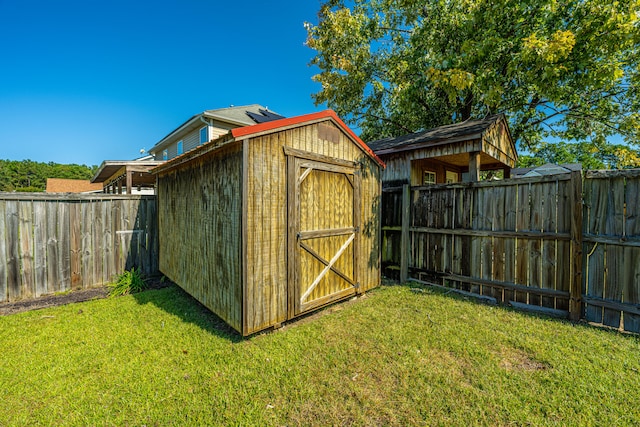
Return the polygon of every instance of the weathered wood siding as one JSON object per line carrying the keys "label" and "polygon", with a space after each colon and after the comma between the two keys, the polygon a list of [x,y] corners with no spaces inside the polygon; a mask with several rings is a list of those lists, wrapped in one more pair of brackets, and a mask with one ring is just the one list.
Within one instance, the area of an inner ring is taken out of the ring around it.
{"label": "weathered wood siding", "polygon": [[65,291],[94,287],[111,281],[115,275],[136,266],[146,274],[155,274],[158,269],[157,257],[158,253],[156,203],[155,196],[117,196],[101,195],[32,194],[0,193],[0,301],[12,301]]}
{"label": "weathered wood siding", "polygon": [[352,141],[337,127],[328,121],[281,131],[247,140],[245,166],[247,172],[245,195],[246,259],[250,260],[247,265],[245,285],[246,333],[250,333],[286,320],[288,312],[287,275],[287,165],[283,147],[291,148],[343,160],[361,162],[361,215],[363,227],[360,237],[359,250],[358,276],[364,291],[379,285],[379,240],[380,176],[379,167]]}
{"label": "weathered wood siding", "polygon": [[202,156],[187,165],[160,175],[158,179],[158,188],[160,240],[160,271],[237,330],[242,330],[241,243],[242,154],[240,143],[211,154]]}
{"label": "weathered wood siding", "polygon": [[488,154],[502,163],[510,166],[511,167],[515,167],[517,159],[515,149],[509,136],[506,121],[502,119],[487,129],[484,133],[482,143],[482,151]]}

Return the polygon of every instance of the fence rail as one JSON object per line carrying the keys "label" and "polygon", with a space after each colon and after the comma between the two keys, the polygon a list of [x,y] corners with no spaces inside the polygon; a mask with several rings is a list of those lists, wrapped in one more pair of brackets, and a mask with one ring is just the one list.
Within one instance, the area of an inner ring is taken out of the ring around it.
{"label": "fence rail", "polygon": [[155,196],[76,195],[64,194],[0,193],[0,301],[12,301],[75,289],[87,288],[106,283],[115,275],[134,266],[141,268],[146,274],[156,273],[158,266],[157,258],[158,250],[156,203]]}
{"label": "fence rail", "polygon": [[445,286],[553,314],[565,315],[575,320],[581,318],[634,332],[640,331],[640,171],[586,172],[584,179],[580,172],[544,177],[489,182],[388,189],[383,192],[382,263],[387,273],[396,273],[402,279],[436,282]]}

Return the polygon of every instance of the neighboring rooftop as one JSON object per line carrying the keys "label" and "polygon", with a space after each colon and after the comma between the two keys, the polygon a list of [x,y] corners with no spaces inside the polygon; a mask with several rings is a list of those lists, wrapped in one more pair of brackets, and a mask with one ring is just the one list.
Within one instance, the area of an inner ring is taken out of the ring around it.
{"label": "neighboring rooftop", "polygon": [[511,170],[512,178],[529,177],[533,177],[569,173],[575,171],[581,171],[582,167],[581,164],[562,164],[558,165],[556,164],[548,163],[541,166],[524,168],[516,168]]}
{"label": "neighboring rooftop", "polygon": [[102,183],[91,183],[90,180],[67,179],[55,178],[47,178],[46,187],[46,193],[74,193],[97,192],[102,191],[103,187]]}
{"label": "neighboring rooftop", "polygon": [[285,117],[268,110],[269,109],[258,104],[250,104],[252,105],[240,106],[237,107],[233,106],[226,108],[211,110],[207,110],[202,113],[205,117],[214,118],[229,122],[234,122],[238,124],[251,125],[281,119]]}
{"label": "neighboring rooftop", "polygon": [[464,140],[481,139],[483,133],[498,121],[504,118],[503,114],[488,116],[479,120],[468,120],[463,122],[439,127],[397,137],[390,137],[367,143],[377,155],[393,152],[409,150],[414,148],[443,143],[450,143]]}
{"label": "neighboring rooftop", "polygon": [[[241,106],[231,106],[226,108],[207,110],[193,116],[168,134],[150,149],[148,153],[157,153],[171,143],[178,134],[191,130],[211,121],[223,122],[231,127],[243,127],[285,118],[285,117],[278,114],[259,104],[253,104]],[[211,122],[210,125],[215,125]]]}

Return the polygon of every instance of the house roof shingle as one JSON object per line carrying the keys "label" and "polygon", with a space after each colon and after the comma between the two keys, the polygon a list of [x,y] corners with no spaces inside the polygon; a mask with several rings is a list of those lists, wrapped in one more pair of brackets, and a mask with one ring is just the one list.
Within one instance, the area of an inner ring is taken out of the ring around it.
{"label": "house roof shingle", "polygon": [[438,127],[410,134],[394,137],[385,138],[368,143],[372,150],[377,153],[384,151],[417,144],[424,145],[429,145],[436,144],[440,142],[452,142],[456,140],[467,139],[476,139],[481,138],[483,132],[496,122],[505,116],[501,114],[497,114],[478,120],[469,120],[462,122]]}
{"label": "house roof shingle", "polygon": [[103,187],[101,182],[95,183],[91,183],[90,180],[67,179],[53,178],[47,178],[46,187],[46,193],[82,193],[87,192],[102,191]]}

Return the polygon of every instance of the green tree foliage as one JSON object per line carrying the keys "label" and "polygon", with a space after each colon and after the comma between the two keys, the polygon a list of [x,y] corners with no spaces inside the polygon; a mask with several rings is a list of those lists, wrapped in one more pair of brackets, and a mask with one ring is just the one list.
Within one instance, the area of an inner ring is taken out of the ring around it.
{"label": "green tree foliage", "polygon": [[29,160],[20,161],[4,160],[0,160],[0,191],[9,192],[17,191],[20,192],[37,192],[45,190],[47,178],[84,179],[90,179],[97,170],[97,166],[91,166],[72,164],[59,164],[51,162],[47,163],[36,162]]}
{"label": "green tree foliage", "polygon": [[[363,139],[370,140],[407,133],[499,112],[507,114],[513,135],[522,150],[539,159],[565,158],[574,161],[596,158],[598,164],[608,167],[639,166],[640,121],[640,0],[434,0],[327,0],[321,5],[318,25],[307,24],[308,46],[318,52],[311,63],[321,70],[314,78],[323,88],[313,96],[316,104],[325,103],[361,130]],[[625,143],[612,148],[606,141],[613,135],[622,135]],[[553,145],[543,141],[560,141]]]}

